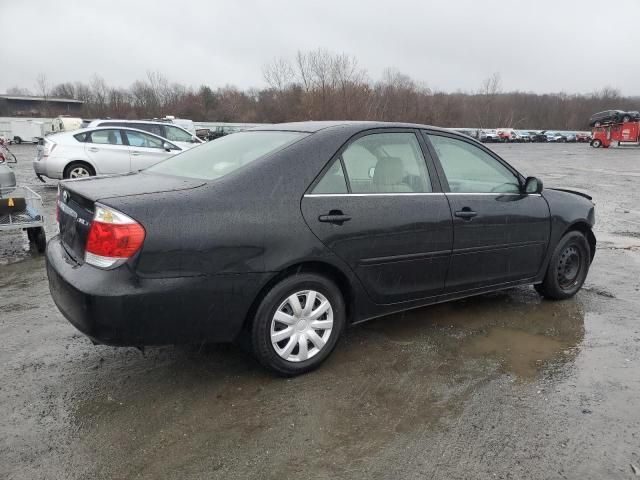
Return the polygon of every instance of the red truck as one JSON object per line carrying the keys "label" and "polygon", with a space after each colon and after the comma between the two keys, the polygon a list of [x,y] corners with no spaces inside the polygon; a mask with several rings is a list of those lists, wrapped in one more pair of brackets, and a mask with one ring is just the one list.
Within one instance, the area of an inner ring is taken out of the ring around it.
{"label": "red truck", "polygon": [[608,148],[613,142],[617,142],[618,146],[624,143],[631,143],[640,144],[640,121],[632,121],[634,122],[616,123],[616,124],[594,127],[592,131],[592,135],[591,146],[595,148],[603,147],[604,148]]}

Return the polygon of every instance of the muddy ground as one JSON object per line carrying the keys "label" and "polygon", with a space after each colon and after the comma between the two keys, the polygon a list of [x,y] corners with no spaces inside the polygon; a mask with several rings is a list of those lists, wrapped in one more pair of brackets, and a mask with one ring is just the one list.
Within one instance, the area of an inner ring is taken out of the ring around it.
{"label": "muddy ground", "polygon": [[[585,145],[497,145],[493,148],[524,172],[542,177],[546,185],[576,187],[592,192],[597,203],[598,250],[586,286],[572,301],[542,302],[532,288],[520,288],[380,319],[349,329],[333,355],[319,371],[294,379],[279,379],[265,372],[253,359],[234,346],[151,348],[144,355],[134,349],[94,346],[60,315],[49,297],[42,256],[29,251],[25,235],[0,233],[0,479],[133,478],[238,478],[340,478],[357,479],[634,478],[633,466],[640,463],[640,149],[595,150]],[[34,146],[12,146],[20,161],[17,170],[19,182],[33,184],[46,202],[48,236],[55,234],[54,209],[55,185],[37,184],[30,167]]]}

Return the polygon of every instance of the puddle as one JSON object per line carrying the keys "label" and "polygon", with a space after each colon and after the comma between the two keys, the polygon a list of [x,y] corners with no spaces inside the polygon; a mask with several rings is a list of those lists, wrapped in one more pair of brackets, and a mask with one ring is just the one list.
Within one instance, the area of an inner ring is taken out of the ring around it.
{"label": "puddle", "polygon": [[466,356],[489,357],[498,361],[503,372],[515,375],[518,379],[522,381],[535,379],[540,368],[548,361],[558,356],[571,345],[555,337],[530,333],[512,328],[495,327],[490,329],[486,335],[477,336],[461,347],[461,353]]}

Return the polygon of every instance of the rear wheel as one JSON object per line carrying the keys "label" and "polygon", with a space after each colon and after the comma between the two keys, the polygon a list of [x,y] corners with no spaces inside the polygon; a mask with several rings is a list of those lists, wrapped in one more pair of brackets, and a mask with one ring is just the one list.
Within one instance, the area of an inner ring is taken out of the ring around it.
{"label": "rear wheel", "polygon": [[598,139],[594,139],[591,143],[591,146],[595,148],[598,148],[602,146],[602,141]]}
{"label": "rear wheel", "polygon": [[262,300],[256,312],[251,329],[251,340],[252,350],[257,359],[267,368],[281,375],[291,376],[307,372],[316,368],[331,354],[344,328],[346,321],[344,301],[339,289],[332,281],[320,275],[308,273],[295,275],[284,279],[270,290]]}
{"label": "rear wheel", "polygon": [[72,162],[66,167],[62,176],[66,179],[82,178],[96,175],[95,171],[92,166],[84,162]]}
{"label": "rear wheel", "polygon": [[622,122],[624,123],[628,122],[632,119],[631,118],[629,115],[625,115],[624,117],[623,115]]}
{"label": "rear wheel", "polygon": [[556,247],[552,256],[544,279],[541,284],[535,285],[535,289],[546,298],[556,300],[566,299],[575,295],[581,288],[587,276],[590,264],[591,255],[589,243],[583,234],[577,231],[571,231],[564,235]]}

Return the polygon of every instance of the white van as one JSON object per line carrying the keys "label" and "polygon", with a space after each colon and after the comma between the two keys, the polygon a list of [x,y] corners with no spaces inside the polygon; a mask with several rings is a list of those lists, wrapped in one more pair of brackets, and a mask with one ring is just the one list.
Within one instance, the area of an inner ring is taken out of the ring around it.
{"label": "white van", "polygon": [[66,132],[81,129],[83,121],[81,118],[64,116],[59,116],[53,119],[53,132]]}

